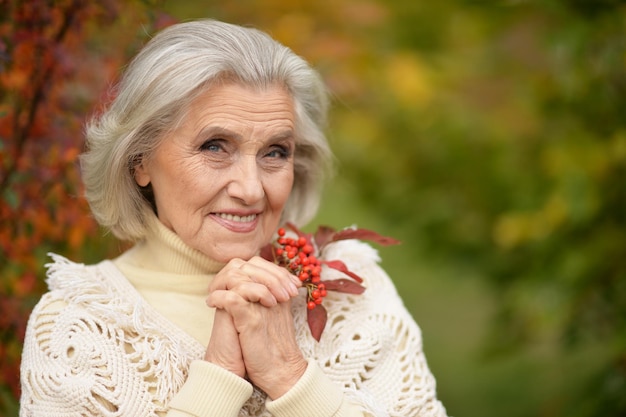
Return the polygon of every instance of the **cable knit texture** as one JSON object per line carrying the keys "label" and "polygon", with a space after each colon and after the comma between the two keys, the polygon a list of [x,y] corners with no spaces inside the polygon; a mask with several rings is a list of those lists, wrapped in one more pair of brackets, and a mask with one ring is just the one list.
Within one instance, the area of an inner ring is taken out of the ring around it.
{"label": "cable knit texture", "polygon": [[[420,330],[404,306],[387,274],[379,266],[377,252],[369,245],[353,240],[333,243],[325,249],[324,258],[343,260],[351,270],[363,277],[367,289],[361,296],[330,292],[323,302],[329,312],[327,325],[319,343],[312,338],[307,325],[304,290],[292,303],[298,343],[311,364],[301,381],[282,397],[272,401],[261,391],[246,381],[201,360],[207,347],[149,303],[113,262],[107,261],[89,266],[73,263],[55,254],[48,270],[49,292],[43,296],[30,317],[23,351],[21,416],[186,416],[201,415],[205,403],[224,403],[219,415],[250,416],[341,416],[340,403],[349,402],[358,406],[363,416],[434,417],[446,416],[445,409],[436,398],[435,382],[424,357]],[[207,377],[221,380],[219,391],[203,390],[194,380],[206,381]],[[179,400],[186,392],[195,392],[195,405]],[[323,278],[329,279],[340,272],[324,269]],[[310,409],[314,401],[327,407]],[[167,258],[155,253],[155,262]]]}

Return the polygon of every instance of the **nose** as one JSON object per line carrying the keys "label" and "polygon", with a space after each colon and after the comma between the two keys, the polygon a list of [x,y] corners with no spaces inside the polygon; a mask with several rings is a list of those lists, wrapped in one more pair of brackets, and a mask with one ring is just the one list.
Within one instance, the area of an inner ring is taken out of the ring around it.
{"label": "nose", "polygon": [[255,157],[245,157],[232,167],[232,177],[229,182],[227,188],[227,192],[230,197],[237,199],[248,205],[255,204],[263,198],[265,194],[261,178],[261,173]]}

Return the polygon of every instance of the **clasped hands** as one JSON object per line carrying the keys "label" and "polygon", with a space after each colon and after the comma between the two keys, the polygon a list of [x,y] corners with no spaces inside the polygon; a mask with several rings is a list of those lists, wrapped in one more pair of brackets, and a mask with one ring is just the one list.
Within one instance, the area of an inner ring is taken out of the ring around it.
{"label": "clasped hands", "polygon": [[254,257],[249,260],[233,259],[218,273],[210,284],[207,305],[216,308],[212,332],[204,359],[228,370],[243,378],[246,377],[254,384],[266,392],[271,399],[276,399],[289,390],[300,378],[306,369],[307,364],[296,342],[290,300],[298,294],[298,289],[301,285],[299,279],[280,266],[259,257]]}

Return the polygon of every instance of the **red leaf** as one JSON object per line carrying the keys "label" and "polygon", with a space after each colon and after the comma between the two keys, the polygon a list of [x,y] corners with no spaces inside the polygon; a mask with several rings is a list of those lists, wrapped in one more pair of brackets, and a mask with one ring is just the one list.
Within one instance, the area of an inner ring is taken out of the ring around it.
{"label": "red leaf", "polygon": [[314,237],[315,243],[321,251],[323,247],[330,242],[332,242],[336,231],[334,228],[327,226],[321,226],[318,227]]}
{"label": "red leaf", "polygon": [[342,278],[342,279],[323,281],[327,290],[330,290],[344,293],[355,294],[361,294],[365,291],[365,287],[353,281],[346,279]]}
{"label": "red leaf", "polygon": [[290,222],[287,222],[285,225],[287,228],[291,230],[295,233],[300,237],[307,237],[307,234],[302,231],[294,224]]}
{"label": "red leaf", "polygon": [[307,310],[307,321],[312,335],[315,340],[319,342],[322,333],[325,327],[327,320],[327,312],[323,305],[321,304],[310,310]]}
{"label": "red leaf", "polygon": [[348,239],[353,239],[368,240],[383,246],[395,245],[400,243],[400,241],[390,237],[380,235],[376,232],[366,229],[354,229],[348,228],[340,231],[336,233],[333,237],[333,241],[343,240]]}
{"label": "red leaf", "polygon": [[359,283],[363,282],[363,279],[356,274],[350,271],[347,267],[342,261],[337,260],[333,260],[331,261],[322,261],[323,264],[325,264],[331,268],[335,269],[349,276]]}

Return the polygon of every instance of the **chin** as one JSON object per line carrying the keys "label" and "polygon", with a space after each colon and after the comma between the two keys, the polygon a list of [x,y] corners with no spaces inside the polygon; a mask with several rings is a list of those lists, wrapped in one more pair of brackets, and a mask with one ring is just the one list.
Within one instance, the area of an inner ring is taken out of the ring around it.
{"label": "chin", "polygon": [[244,260],[248,260],[257,255],[260,249],[253,250],[255,249],[250,249],[232,250],[224,253],[214,254],[211,256],[211,254],[206,254],[211,257],[215,256],[215,260],[219,262],[226,263],[235,258]]}

